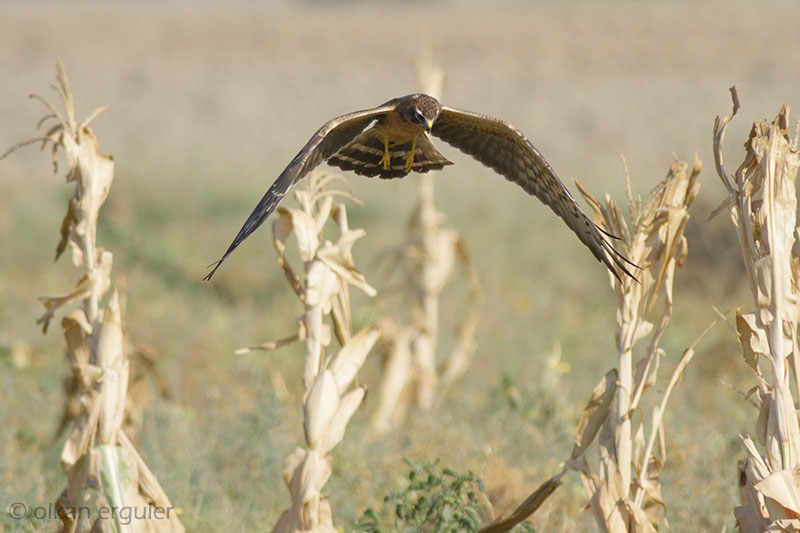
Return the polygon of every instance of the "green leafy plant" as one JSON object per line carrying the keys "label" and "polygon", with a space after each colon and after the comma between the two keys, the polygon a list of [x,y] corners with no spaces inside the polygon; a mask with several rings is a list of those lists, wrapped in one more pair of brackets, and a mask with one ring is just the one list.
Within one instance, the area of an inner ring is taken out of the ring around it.
{"label": "green leafy plant", "polygon": [[[478,532],[485,515],[485,507],[491,508],[490,504],[483,494],[484,486],[483,481],[471,472],[459,473],[448,467],[442,467],[440,459],[433,461],[418,462],[408,458],[403,458],[411,469],[408,475],[408,485],[404,490],[391,493],[384,498],[384,509],[378,512],[368,508],[357,521],[354,527],[356,531],[371,533],[381,533],[391,531],[401,531],[405,533],[439,533]],[[515,532],[534,531],[528,521],[516,527]]]}

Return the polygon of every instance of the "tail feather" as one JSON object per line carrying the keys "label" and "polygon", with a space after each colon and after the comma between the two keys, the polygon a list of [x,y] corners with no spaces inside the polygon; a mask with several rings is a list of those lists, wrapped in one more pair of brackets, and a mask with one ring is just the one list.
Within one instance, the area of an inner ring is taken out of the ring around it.
{"label": "tail feather", "polygon": [[[386,179],[403,177],[409,173],[405,168],[408,155],[411,149],[412,142],[390,145],[389,150],[391,161],[387,170],[380,163],[383,157],[385,148],[382,141],[377,137],[368,132],[350,143],[328,159],[327,163],[345,170],[352,170],[357,174],[372,177],[376,176]],[[436,150],[426,137],[420,137],[415,148],[414,159],[410,171],[423,173],[432,170],[438,170],[453,163]]]}

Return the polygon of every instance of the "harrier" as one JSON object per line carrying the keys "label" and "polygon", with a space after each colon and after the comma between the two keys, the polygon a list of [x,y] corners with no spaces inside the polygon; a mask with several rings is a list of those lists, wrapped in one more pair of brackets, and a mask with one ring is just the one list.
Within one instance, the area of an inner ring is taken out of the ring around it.
{"label": "harrier", "polygon": [[619,279],[619,270],[632,277],[625,264],[632,264],[612,246],[606,238],[612,237],[594,224],[583,212],[547,161],[526,137],[510,123],[479,114],[443,106],[433,97],[423,94],[413,94],[393,99],[375,108],[350,113],[331,120],[321,127],[281,173],[257,205],[228,248],[204,280],[209,280],[223,262],[274,210],[291,186],[323,162],[369,177],[400,178],[412,171],[423,173],[453,164],[432,145],[430,135],[437,137],[488,166],[539,199],[555,212],[602,263]]}

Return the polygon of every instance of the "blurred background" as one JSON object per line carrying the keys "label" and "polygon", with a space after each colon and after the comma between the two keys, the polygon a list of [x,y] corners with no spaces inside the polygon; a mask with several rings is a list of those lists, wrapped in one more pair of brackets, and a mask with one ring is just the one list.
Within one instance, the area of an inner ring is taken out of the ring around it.
{"label": "blurred background", "polygon": [[[301,311],[277,266],[269,229],[259,230],[226,262],[211,283],[200,283],[207,265],[219,257],[267,187],[317,128],[332,117],[420,90],[415,65],[425,42],[446,73],[444,103],[506,119],[526,133],[572,190],[575,177],[599,198],[606,191],[624,205],[624,154],[635,194],[645,194],[664,177],[675,157],[691,162],[696,152],[705,168],[687,232],[690,256],[677,277],[674,319],[662,342],[670,365],[717,314],[749,301],[735,236],[726,214],[709,221],[709,214],[724,198],[711,153],[713,119],[732,110],[728,88],[736,83],[743,107],[727,133],[727,169],[734,170],[744,156],[741,147],[753,120],[773,118],[783,104],[799,105],[800,69],[800,4],[792,1],[412,2],[120,2],[3,2],[0,15],[0,151],[31,135],[44,109],[27,95],[34,92],[54,99],[55,60],[63,60],[81,118],[100,105],[111,106],[92,124],[102,151],[114,154],[117,174],[101,216],[98,243],[114,253],[116,277],[125,290],[127,330],[132,341],[153,353],[170,394],[159,397],[154,383],[137,445],[190,530],[260,530],[274,523],[288,501],[281,477],[283,460],[301,440],[301,346],[269,354],[233,355],[233,349],[290,335]],[[441,152],[457,163],[436,175],[438,205],[466,241],[485,292],[477,353],[464,378],[444,392],[434,412],[413,414],[407,425],[376,440],[364,437],[371,406],[369,397],[334,454],[334,472],[327,485],[336,524],[343,528],[402,482],[405,455],[422,461],[442,456],[456,470],[472,470],[485,479],[489,496],[499,510],[510,510],[567,458],[580,412],[599,377],[615,363],[615,301],[604,270],[550,211],[490,170],[444,145]],[[52,264],[69,189],[35,145],[0,161],[0,421],[0,501],[51,502],[65,483],[58,461],[65,434],[56,434],[63,401],[63,342],[56,326],[43,336],[34,321],[42,311],[36,297],[64,292],[78,276],[66,257]],[[730,327],[722,324],[703,340],[666,417],[668,455],[664,482],[669,521],[680,530],[732,528],[740,432],[753,432],[757,414],[739,394],[753,385]],[[413,179],[382,181],[346,175],[363,206],[349,206],[351,225],[368,231],[355,248],[356,262],[379,292],[386,280],[375,259],[381,250],[402,240],[417,197]],[[573,476],[536,516],[534,524],[547,531],[594,530],[578,478]],[[355,327],[368,325],[396,302],[353,295]],[[360,377],[376,391],[380,386],[380,357],[371,355]],[[459,314],[458,288],[442,302],[442,322]],[[289,399],[276,394],[268,375],[278,370],[287,382]],[[454,334],[444,326],[442,343],[445,348]]]}

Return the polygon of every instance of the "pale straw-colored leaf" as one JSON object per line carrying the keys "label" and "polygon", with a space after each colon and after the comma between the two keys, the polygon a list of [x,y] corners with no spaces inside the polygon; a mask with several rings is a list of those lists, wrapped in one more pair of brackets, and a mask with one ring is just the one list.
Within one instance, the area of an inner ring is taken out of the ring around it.
{"label": "pale straw-colored leaf", "polygon": [[606,449],[601,447],[600,473],[595,480],[582,476],[585,488],[590,495],[590,507],[601,530],[611,533],[622,533],[627,531],[626,524],[630,523],[631,518],[625,505],[627,490],[624,485],[614,458],[607,453]]}
{"label": "pale straw-colored leaf", "polygon": [[441,292],[452,276],[456,255],[456,245],[459,239],[458,233],[451,229],[439,229],[439,231],[432,237],[433,241],[429,247],[426,247],[426,252],[431,256],[427,258],[426,263],[427,267],[424,271],[426,276],[423,281],[427,289],[436,293]]}
{"label": "pale straw-colored leaf", "polygon": [[339,344],[342,346],[346,345],[352,337],[352,320],[350,306],[350,296],[349,285],[345,283],[340,283],[340,290],[335,294],[331,300],[331,317],[333,322],[334,332]]}
{"label": "pale straw-colored leaf", "polygon": [[368,354],[380,336],[379,330],[372,330],[365,328],[351,338],[351,339],[339,352],[330,364],[329,369],[333,376],[336,382],[339,394],[343,395],[352,382],[356,374],[363,364]]}
{"label": "pale straw-colored leaf", "polygon": [[285,483],[290,493],[293,502],[299,499],[302,488],[302,471],[301,467],[304,463],[309,451],[300,447],[296,447],[292,453],[287,457],[284,463],[284,468],[282,472]]}
{"label": "pale straw-colored leaf", "polygon": [[315,451],[296,448],[294,452],[287,458],[283,472],[284,478],[292,498],[292,505],[281,516],[273,531],[279,533],[301,531],[313,531],[321,533],[336,533],[330,524],[322,523],[322,519],[330,520],[330,509],[320,509],[323,499],[320,494],[320,490],[330,476],[332,470],[331,459],[329,455],[323,457]]}
{"label": "pale straw-colored leaf", "polygon": [[744,436],[740,434],[740,438],[744,445],[747,457],[747,474],[754,484],[767,477],[770,473],[770,469],[766,463],[753,442],[749,436]]}
{"label": "pale straw-colored leaf", "polygon": [[67,471],[81,459],[88,451],[96,433],[97,427],[97,421],[99,417],[102,405],[97,399],[97,394],[92,391],[89,396],[84,398],[82,403],[84,410],[75,421],[72,431],[66,442],[61,455],[62,468]]}
{"label": "pale straw-colored leaf", "polygon": [[335,379],[329,370],[323,370],[317,377],[312,386],[305,402],[304,409],[305,421],[304,426],[306,441],[311,449],[316,449],[320,440],[324,438],[332,420],[339,408],[340,398]]}
{"label": "pale straw-colored leaf", "polygon": [[449,385],[466,372],[471,359],[477,347],[476,333],[480,320],[481,308],[483,299],[481,286],[465,242],[460,236],[455,243],[455,251],[467,282],[470,297],[468,312],[460,326],[455,346],[447,358],[445,370],[442,376],[443,385]]}
{"label": "pale straw-colored leaf", "polygon": [[330,455],[326,454],[322,454],[312,449],[306,455],[302,470],[304,493],[299,500],[307,505],[311,502],[309,497],[313,495],[319,495],[322,488],[329,478],[332,471],[332,459]]}
{"label": "pale straw-colored leaf", "polygon": [[722,149],[721,149],[726,131],[729,124],[739,110],[740,106],[737,89],[735,85],[729,88],[731,93],[733,105],[731,115],[720,118],[718,115],[715,119],[713,144],[714,148],[715,164],[718,176],[720,177],[729,193],[733,194],[735,190],[733,185],[727,173],[724,169]]}
{"label": "pale straw-colored leaf", "polygon": [[[790,388],[787,383],[785,387],[773,387],[773,393],[775,400],[772,404],[768,421],[767,438],[768,456],[771,460],[776,470],[781,464],[785,464],[787,456],[791,458],[800,458],[800,428],[797,423],[797,412]],[[777,426],[779,418],[787,421],[783,433],[779,433]],[[779,437],[783,435],[783,440]]]}
{"label": "pale straw-colored leaf", "polygon": [[644,421],[640,420],[633,433],[632,461],[633,463],[635,472],[640,479],[645,477],[646,473],[641,470],[638,466],[644,463],[645,442],[644,429]]}
{"label": "pale straw-colored leaf", "polygon": [[347,393],[342,397],[335,415],[334,415],[319,447],[320,453],[329,453],[343,438],[348,422],[361,404],[366,393],[366,387],[357,387]]}
{"label": "pale straw-colored leaf", "polygon": [[590,495],[589,506],[595,518],[597,525],[602,533],[626,533],[627,529],[625,525],[626,521],[622,517],[616,504],[617,502],[604,485],[604,481],[593,475],[582,474],[581,479],[585,492]]}
{"label": "pale straw-colored leaf", "polygon": [[[294,228],[292,211],[282,207],[278,207],[276,210],[276,217],[273,222],[272,228],[275,241],[285,244],[292,232]],[[279,254],[283,254],[285,250],[285,246],[279,250]]]}
{"label": "pale straw-colored leaf", "polygon": [[[353,261],[352,249],[354,245],[358,240],[366,235],[366,232],[362,229],[343,229],[337,242],[336,247],[347,260],[352,263]],[[344,212],[343,205],[336,212]]]}
{"label": "pale straw-colored leaf", "polygon": [[307,264],[306,280],[305,287],[305,296],[304,300],[307,306],[312,307],[319,307],[325,310],[329,310],[331,305],[330,299],[338,292],[339,286],[339,281],[338,274],[332,270],[326,262],[320,261],[314,261]]}
{"label": "pale straw-colored leaf", "polygon": [[[115,429],[117,433],[122,430],[123,423],[126,417],[126,409],[134,399],[128,396],[128,386],[130,379],[130,361],[126,358],[119,369],[119,381],[116,390],[116,395],[118,399],[111,426]],[[113,439],[118,442],[118,437],[116,434]]]}
{"label": "pale straw-colored leaf", "polygon": [[47,331],[50,321],[57,310],[62,307],[87,298],[92,294],[100,296],[105,293],[110,285],[110,274],[112,266],[111,254],[107,252],[101,256],[101,261],[97,268],[90,274],[85,275],[80,278],[73,290],[65,294],[53,297],[42,297],[38,299],[44,304],[46,311],[36,322],[43,325],[43,331]]}
{"label": "pale straw-colored leaf", "polygon": [[643,319],[636,322],[634,328],[634,332],[631,337],[631,344],[634,345],[646,337],[652,332],[654,328],[654,324],[646,320]]}
{"label": "pale straw-colored leaf", "polygon": [[633,505],[628,501],[626,499],[623,504],[628,515],[632,518],[629,530],[633,533],[657,533],[656,529],[650,521],[648,516],[643,509]]}
{"label": "pale straw-colored leaf", "polygon": [[737,311],[736,318],[736,326],[740,344],[743,350],[743,357],[748,366],[752,368],[757,375],[761,374],[758,364],[758,356],[767,357],[770,352],[769,344],[767,340],[766,332],[762,328],[758,326],[756,317],[753,312],[743,314]]}
{"label": "pale straw-colored leaf", "polygon": [[88,126],[94,119],[109,108],[108,104],[97,108],[96,108],[87,115],[81,122],[77,127],[78,130],[81,130]]}
{"label": "pale straw-colored leaf", "polygon": [[[63,318],[61,323],[63,333],[67,346],[67,357],[69,366],[72,373],[80,379],[82,386],[87,387],[96,376],[89,373],[90,363],[90,348],[87,341],[87,337],[91,334],[92,330],[91,324],[89,324],[84,312],[80,309],[75,309]],[[99,368],[96,373],[99,375]]]}
{"label": "pale straw-colored leaf", "polygon": [[312,306],[306,305],[306,311],[300,319],[303,321],[306,333],[305,346],[305,361],[303,378],[304,390],[304,394],[303,398],[304,404],[312,386],[322,367],[324,354],[323,353],[324,342],[322,327],[322,310],[320,306]]}
{"label": "pale straw-colored leaf", "polygon": [[75,114],[74,107],[74,103],[68,79],[63,64],[59,58],[57,61],[57,80],[60,84],[57,86],[51,86],[57,91],[60,96],[66,112],[66,121],[65,123],[73,132],[76,128]]}
{"label": "pale straw-colored leaf", "polygon": [[81,247],[75,245],[74,241],[70,241],[72,230],[78,222],[78,213],[77,203],[74,198],[70,198],[68,202],[68,208],[60,226],[60,240],[57,246],[55,258],[57,261],[69,243],[73,244],[72,263],[76,266],[80,266],[86,264]]}
{"label": "pale straw-colored leaf", "polygon": [[124,360],[123,333],[121,319],[121,311],[119,307],[119,295],[115,289],[103,314],[103,320],[98,333],[95,350],[98,365],[105,367],[120,367]]}
{"label": "pale straw-colored leaf", "polygon": [[765,478],[754,484],[755,489],[763,493],[765,497],[773,499],[783,507],[787,513],[794,514],[793,518],[800,518],[800,479],[796,471],[783,469],[771,473]]}
{"label": "pale straw-colored leaf", "polygon": [[[238,355],[244,354],[253,351],[261,351],[270,352],[282,347],[302,340],[299,333],[289,337],[275,341],[266,342],[258,345],[240,348],[235,350],[234,353]],[[304,331],[304,328],[300,327],[298,328]]]}
{"label": "pale straw-colored leaf", "polygon": [[651,342],[651,345],[646,356],[641,358],[634,367],[634,377],[635,393],[631,401],[632,408],[637,408],[640,399],[643,393],[655,386],[661,359],[663,355],[663,351],[657,348],[653,349],[655,343]]}
{"label": "pale straw-colored leaf", "polygon": [[98,435],[98,443],[101,445],[115,445],[116,435],[119,430],[122,421],[121,417],[116,417],[119,404],[124,405],[124,397],[119,397],[119,392],[123,386],[121,373],[115,368],[103,368],[103,375],[101,379],[102,386],[100,399],[102,407],[99,420]]}
{"label": "pale straw-colored leaf", "polygon": [[285,256],[286,246],[286,242],[290,235],[293,229],[292,216],[288,211],[278,208],[276,217],[272,224],[273,236],[273,241],[277,254],[277,261],[291,287],[297,296],[303,301],[305,297],[302,284]]}
{"label": "pale straw-colored leaf", "polygon": [[127,384],[127,368],[124,354],[123,337],[118,294],[115,290],[108,305],[105,310],[96,341],[95,351],[98,365],[104,370],[101,379],[101,399],[103,406],[99,422],[98,440],[100,444],[116,445],[116,434],[120,429],[123,416]]}
{"label": "pale straw-colored leaf", "polygon": [[617,369],[611,369],[600,381],[593,391],[589,401],[584,409],[579,422],[574,445],[570,458],[576,459],[583,455],[596,436],[608,414],[610,406],[616,392],[617,378]]}
{"label": "pale straw-colored leaf", "polygon": [[148,504],[155,508],[160,508],[164,512],[154,516],[161,517],[150,521],[148,526],[158,531],[169,531],[179,533],[185,530],[179,519],[178,514],[154,475],[147,466],[130,441],[124,433],[120,431],[119,436],[120,443],[129,459],[129,464],[136,466],[136,480],[138,484],[138,490]]}
{"label": "pale straw-colored leaf", "polygon": [[377,292],[372,286],[367,283],[365,277],[355,266],[342,252],[338,247],[330,246],[326,246],[318,251],[317,256],[324,263],[343,280],[361,290],[370,296],[374,296]]}
{"label": "pale straw-colored leaf", "polygon": [[[314,222],[313,230],[316,235],[321,235],[323,228],[331,214],[333,206],[333,198],[329,195],[321,195],[323,196],[314,198],[316,205],[316,214],[313,218]],[[313,210],[306,210],[310,213]]]}
{"label": "pale straw-colored leaf", "polygon": [[467,371],[473,355],[477,348],[476,332],[480,322],[480,308],[477,300],[473,298],[470,304],[470,309],[467,316],[460,326],[455,346],[447,358],[445,369],[442,375],[442,381],[443,385],[448,385],[454,382]]}
{"label": "pale straw-colored leaf", "polygon": [[305,262],[310,261],[313,257],[315,252],[319,246],[319,239],[315,222],[310,214],[302,210],[279,207],[277,210],[280,215],[280,226],[275,230],[279,236],[287,235],[287,230],[294,235],[297,239],[299,253],[301,260]]}
{"label": "pale straw-colored leaf", "polygon": [[399,415],[397,407],[403,390],[408,384],[412,371],[412,350],[411,343],[417,334],[415,328],[410,326],[402,328],[392,320],[384,319],[379,322],[379,327],[382,339],[389,342],[390,346],[388,356],[384,368],[384,374],[379,393],[379,402],[371,420],[371,430],[376,434],[384,434],[391,426],[392,414]]}

